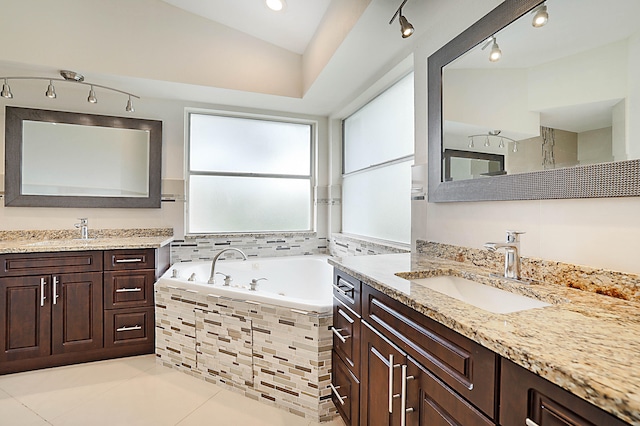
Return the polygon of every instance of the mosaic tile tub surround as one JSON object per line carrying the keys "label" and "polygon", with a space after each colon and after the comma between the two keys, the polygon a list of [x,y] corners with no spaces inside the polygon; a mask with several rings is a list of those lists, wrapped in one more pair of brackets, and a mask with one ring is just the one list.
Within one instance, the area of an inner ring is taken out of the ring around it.
{"label": "mosaic tile tub surround", "polygon": [[163,285],[156,284],[156,355],[159,363],[242,394],[248,397],[286,410],[314,421],[325,421],[335,416],[336,412],[330,397],[330,381],[332,337],[329,327],[332,323],[332,312],[311,312],[215,296]]}
{"label": "mosaic tile tub surround", "polygon": [[[285,233],[283,234],[241,234],[210,236],[192,236],[179,240],[175,240],[171,245],[171,259],[172,263],[189,261],[210,260],[222,249],[232,247],[241,249],[250,257],[270,257],[328,254],[328,243],[326,237],[319,236],[314,233]],[[224,254],[221,260],[228,259],[240,259],[239,255],[233,252],[229,252]]]}
{"label": "mosaic tile tub surround", "polygon": [[[631,301],[640,302],[640,275],[626,273],[534,258],[523,257],[521,259],[521,275],[526,278],[537,281],[560,285]],[[428,256],[466,263],[491,270],[498,274],[502,274],[504,267],[504,253],[493,253],[485,250],[417,240],[417,252]]]}

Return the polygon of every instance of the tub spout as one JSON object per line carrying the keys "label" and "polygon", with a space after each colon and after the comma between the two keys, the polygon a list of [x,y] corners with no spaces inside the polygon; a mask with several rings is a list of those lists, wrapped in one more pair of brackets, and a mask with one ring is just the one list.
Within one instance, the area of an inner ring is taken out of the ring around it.
{"label": "tub spout", "polygon": [[247,257],[245,253],[241,250],[237,248],[231,247],[222,250],[215,255],[212,261],[211,273],[210,277],[208,281],[209,284],[214,284],[214,282],[216,263],[218,259],[224,252],[231,251],[235,251],[241,254],[243,258],[244,261],[246,261]]}

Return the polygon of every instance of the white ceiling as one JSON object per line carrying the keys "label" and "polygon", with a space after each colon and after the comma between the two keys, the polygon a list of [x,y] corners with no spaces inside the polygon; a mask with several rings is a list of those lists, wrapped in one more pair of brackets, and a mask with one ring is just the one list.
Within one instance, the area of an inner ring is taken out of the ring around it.
{"label": "white ceiling", "polygon": [[265,0],[162,0],[165,2],[189,12],[238,30],[301,55],[305,50],[326,12],[331,0],[286,0],[286,5],[284,9],[278,12],[273,11],[266,6]]}

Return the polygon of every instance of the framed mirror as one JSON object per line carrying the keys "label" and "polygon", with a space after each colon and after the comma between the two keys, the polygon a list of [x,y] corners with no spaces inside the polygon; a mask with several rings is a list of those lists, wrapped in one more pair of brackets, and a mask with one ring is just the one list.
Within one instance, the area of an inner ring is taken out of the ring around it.
{"label": "framed mirror", "polygon": [[[507,0],[428,58],[429,202],[639,196],[640,192],[640,125],[637,119],[640,101],[640,30],[635,19],[640,12],[640,3],[636,0],[616,0],[604,6],[598,0]],[[446,173],[448,150],[504,156],[504,173],[471,173],[464,179],[451,179]],[[533,19],[545,13],[548,18],[547,24],[537,27],[533,25]],[[489,56],[499,51],[502,56],[492,61]]]}
{"label": "framed mirror", "polygon": [[161,121],[11,107],[6,107],[5,122],[5,205],[9,207],[76,207],[99,208],[160,208],[162,129]]}

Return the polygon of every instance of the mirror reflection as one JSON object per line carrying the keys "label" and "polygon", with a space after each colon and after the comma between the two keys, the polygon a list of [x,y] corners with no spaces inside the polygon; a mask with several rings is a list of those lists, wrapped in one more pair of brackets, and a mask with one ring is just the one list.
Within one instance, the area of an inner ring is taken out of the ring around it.
{"label": "mirror reflection", "polygon": [[[143,130],[31,121],[24,120],[23,125],[22,158],[22,179],[21,194],[26,195],[53,195],[111,197],[149,197],[149,131]],[[56,166],[51,166],[54,158]]]}
{"label": "mirror reflection", "polygon": [[[541,7],[525,15],[444,67],[443,71],[443,152],[450,150],[504,156],[503,174],[514,174],[640,158],[640,139],[640,125],[627,118],[640,108],[640,84],[635,81],[640,73],[640,28],[635,21],[640,14],[640,0],[614,0],[604,5],[596,0],[547,0]],[[444,180],[462,180],[494,176],[495,169],[478,173],[463,173],[443,176]],[[533,26],[533,19],[544,14],[543,6],[548,14],[548,21],[542,26]],[[445,155],[442,160],[445,173],[452,160]],[[473,164],[466,159],[462,169]]]}

